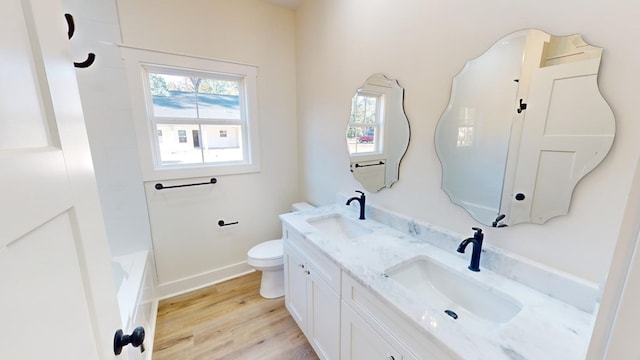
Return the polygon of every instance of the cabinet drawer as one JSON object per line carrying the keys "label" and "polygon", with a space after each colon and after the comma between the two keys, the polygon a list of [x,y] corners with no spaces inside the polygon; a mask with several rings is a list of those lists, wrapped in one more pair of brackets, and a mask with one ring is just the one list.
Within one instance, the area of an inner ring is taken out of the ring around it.
{"label": "cabinet drawer", "polygon": [[407,323],[396,310],[392,309],[369,290],[365,288],[349,275],[343,273],[342,284],[342,299],[347,304],[371,326],[379,333],[386,335],[387,341],[400,343],[407,347],[405,358],[415,357],[419,359],[460,359],[457,355],[447,350],[445,346],[440,344],[438,340],[425,333],[416,326]]}

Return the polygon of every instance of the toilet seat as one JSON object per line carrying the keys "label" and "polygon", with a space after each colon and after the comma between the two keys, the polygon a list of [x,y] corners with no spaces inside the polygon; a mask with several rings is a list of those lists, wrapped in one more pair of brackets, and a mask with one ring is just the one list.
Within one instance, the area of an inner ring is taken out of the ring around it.
{"label": "toilet seat", "polygon": [[254,267],[259,268],[279,266],[283,264],[283,242],[281,238],[276,240],[269,240],[256,245],[249,250],[247,255],[248,257],[248,264]]}

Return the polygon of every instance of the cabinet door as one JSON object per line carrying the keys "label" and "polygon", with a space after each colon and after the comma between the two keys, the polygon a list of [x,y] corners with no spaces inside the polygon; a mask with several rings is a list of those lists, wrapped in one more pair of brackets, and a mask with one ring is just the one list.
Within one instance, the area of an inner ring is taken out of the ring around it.
{"label": "cabinet door", "polygon": [[401,354],[395,349],[381,336],[346,304],[342,303],[341,326],[342,335],[341,354],[341,360],[402,360]]}
{"label": "cabinet door", "polygon": [[285,276],[285,303],[286,307],[302,331],[306,334],[307,332],[306,326],[307,312],[307,271],[304,258],[301,253],[296,250],[293,246],[288,245],[285,240],[284,256]]}
{"label": "cabinet door", "polygon": [[307,336],[314,345],[319,356],[323,359],[330,360],[339,359],[340,347],[340,296],[332,290],[327,283],[318,276],[315,275],[315,268],[309,268],[307,287],[308,309],[308,332]]}

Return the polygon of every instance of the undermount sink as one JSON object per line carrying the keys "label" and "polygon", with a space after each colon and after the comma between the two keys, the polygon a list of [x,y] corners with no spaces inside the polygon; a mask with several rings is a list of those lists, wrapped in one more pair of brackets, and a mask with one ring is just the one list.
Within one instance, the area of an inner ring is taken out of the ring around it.
{"label": "undermount sink", "polygon": [[[487,284],[471,279],[474,274],[467,276],[458,271],[427,256],[420,256],[386,270],[385,274],[422,299],[434,309],[441,309],[454,319],[467,320],[473,319],[496,324],[506,323],[521,311],[522,306],[518,301]],[[467,271],[465,266],[463,271]]]}
{"label": "undermount sink", "polygon": [[331,215],[308,219],[307,222],[325,235],[336,240],[347,240],[352,239],[371,233],[372,231],[366,227],[360,224],[355,220],[349,219],[339,214],[331,214]]}

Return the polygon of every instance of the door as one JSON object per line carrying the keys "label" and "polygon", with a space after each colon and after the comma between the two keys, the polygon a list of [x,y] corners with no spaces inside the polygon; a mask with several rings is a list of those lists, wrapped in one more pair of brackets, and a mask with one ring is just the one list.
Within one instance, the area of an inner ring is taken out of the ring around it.
{"label": "door", "polygon": [[0,359],[114,359],[112,344],[119,317],[108,249],[74,70],[68,44],[64,13],[59,3],[53,0],[5,0],[0,3],[0,12],[4,15],[0,28],[0,178]]}
{"label": "door", "polygon": [[615,130],[612,111],[599,93],[597,79],[600,58],[593,58],[579,61],[538,68],[533,72],[525,114],[516,173],[509,215],[509,223],[529,222],[543,223],[550,218],[567,213],[573,190],[579,180],[601,162],[608,152],[612,144]]}

